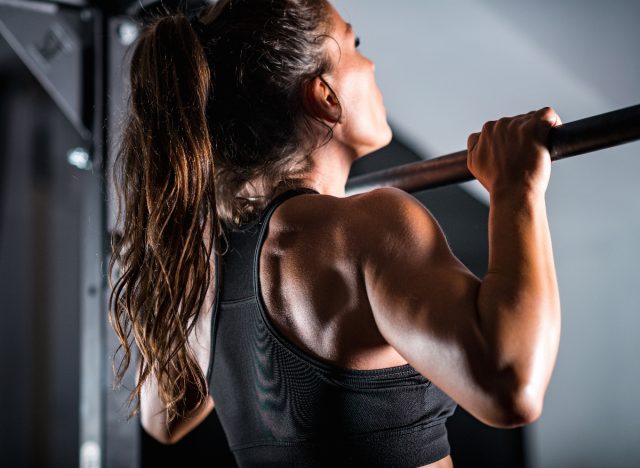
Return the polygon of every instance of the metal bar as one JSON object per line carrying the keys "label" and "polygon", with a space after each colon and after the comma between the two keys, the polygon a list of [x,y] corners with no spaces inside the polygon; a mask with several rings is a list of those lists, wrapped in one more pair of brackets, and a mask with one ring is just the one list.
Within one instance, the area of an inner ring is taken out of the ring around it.
{"label": "metal bar", "polygon": [[[630,107],[571,122],[552,129],[549,133],[547,146],[553,161],[627,143],[640,139],[640,104]],[[475,179],[467,167],[467,150],[416,163],[408,164],[352,178],[348,181],[346,189],[347,195],[362,193],[381,187],[396,187],[411,193],[467,181]]]}

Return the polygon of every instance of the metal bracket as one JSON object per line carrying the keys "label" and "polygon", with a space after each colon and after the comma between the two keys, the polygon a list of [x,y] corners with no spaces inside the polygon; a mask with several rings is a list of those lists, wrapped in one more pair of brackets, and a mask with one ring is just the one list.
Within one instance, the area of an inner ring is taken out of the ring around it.
{"label": "metal bracket", "polygon": [[[32,1],[0,0],[0,33],[18,56],[41,84],[84,140],[91,141],[91,134],[93,95],[91,74],[92,70],[91,38],[91,10],[61,5],[52,2]],[[83,4],[87,2],[77,1],[73,4]]]}

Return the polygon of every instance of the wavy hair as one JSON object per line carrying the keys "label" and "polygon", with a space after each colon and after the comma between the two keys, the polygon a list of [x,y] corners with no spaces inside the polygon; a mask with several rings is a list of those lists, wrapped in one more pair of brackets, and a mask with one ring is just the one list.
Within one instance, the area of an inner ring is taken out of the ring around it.
{"label": "wavy hair", "polygon": [[[130,393],[129,404],[136,402],[130,417],[138,413],[141,388],[152,372],[157,381],[159,396],[168,410],[168,423],[205,402],[209,386],[187,341],[198,320],[213,275],[211,257],[220,253],[225,226],[246,222],[260,211],[279,186],[291,184],[300,171],[305,170],[318,122],[305,108],[302,90],[311,79],[330,71],[330,63],[324,48],[331,21],[327,0],[223,0],[202,10],[195,20],[182,13],[157,16],[148,23],[133,46],[130,67],[130,94],[120,142],[114,163],[113,182],[117,193],[119,234],[112,236],[112,255],[109,262],[109,320],[119,340],[122,358],[115,373],[115,386],[120,385],[131,362],[134,344],[140,352],[136,387]],[[258,197],[245,197],[246,188],[258,177],[262,182],[264,192]],[[331,129],[325,125],[330,140]]]}

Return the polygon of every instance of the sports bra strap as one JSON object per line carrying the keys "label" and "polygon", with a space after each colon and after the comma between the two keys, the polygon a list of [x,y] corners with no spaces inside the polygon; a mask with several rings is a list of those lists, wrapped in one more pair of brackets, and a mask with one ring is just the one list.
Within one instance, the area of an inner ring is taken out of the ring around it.
{"label": "sports bra strap", "polygon": [[253,291],[256,298],[260,298],[259,262],[260,254],[270,219],[277,208],[283,203],[293,197],[304,194],[309,194],[311,193],[318,194],[318,192],[309,188],[303,187],[285,191],[276,197],[268,204],[263,213],[260,220],[260,228],[256,245],[253,266]]}
{"label": "sports bra strap", "polygon": [[[247,284],[254,297],[258,297],[259,277],[258,264],[260,251],[263,243],[269,221],[275,210],[285,201],[298,195],[314,193],[319,194],[316,190],[304,187],[290,189],[275,197],[272,201],[268,203],[260,217],[251,224],[251,229],[245,232],[254,240],[247,239],[254,247],[254,256],[251,265],[250,280],[253,284]],[[221,268],[219,255],[216,252],[214,260],[215,299],[211,309],[211,349],[209,362],[206,379],[209,383],[213,368],[215,356],[213,352],[215,348],[219,318],[219,306],[223,296],[221,292],[224,280],[221,280],[221,275],[224,275],[224,268]],[[250,234],[257,231],[257,240],[254,234]]]}
{"label": "sports bra strap", "polygon": [[313,189],[305,187],[301,187],[288,190],[275,197],[264,209],[259,222],[262,225],[260,239],[264,230],[274,212],[280,205],[289,199],[298,195],[314,193],[312,194],[316,194],[320,193]]}

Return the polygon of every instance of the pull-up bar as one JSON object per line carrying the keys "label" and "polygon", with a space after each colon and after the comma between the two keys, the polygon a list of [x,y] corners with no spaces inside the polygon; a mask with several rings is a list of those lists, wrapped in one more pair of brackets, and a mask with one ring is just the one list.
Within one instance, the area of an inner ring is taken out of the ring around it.
{"label": "pull-up bar", "polygon": [[[640,104],[630,107],[571,122],[551,129],[549,133],[547,146],[550,152],[552,161],[583,154],[619,145],[640,139]],[[410,192],[416,192],[475,179],[467,167],[467,149],[458,152],[428,160],[404,165],[352,178],[348,181],[346,189],[347,195],[362,193],[376,188],[392,186]]]}

